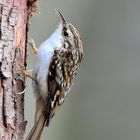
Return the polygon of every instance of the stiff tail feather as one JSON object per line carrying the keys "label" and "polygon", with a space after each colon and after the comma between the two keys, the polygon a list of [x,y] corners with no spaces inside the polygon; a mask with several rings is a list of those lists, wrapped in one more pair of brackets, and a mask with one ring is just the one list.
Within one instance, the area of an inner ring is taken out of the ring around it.
{"label": "stiff tail feather", "polygon": [[36,122],[35,125],[34,125],[26,139],[27,140],[40,140],[41,135],[45,124],[46,120],[44,113],[42,113],[39,118]]}

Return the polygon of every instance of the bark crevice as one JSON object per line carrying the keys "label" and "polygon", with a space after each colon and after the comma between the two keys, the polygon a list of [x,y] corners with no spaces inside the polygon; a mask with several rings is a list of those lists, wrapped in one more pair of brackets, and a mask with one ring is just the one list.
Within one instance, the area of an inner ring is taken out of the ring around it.
{"label": "bark crevice", "polygon": [[27,123],[24,119],[24,94],[15,94],[24,90],[25,88],[25,80],[23,76],[21,74],[19,70],[19,64],[25,65],[26,61],[26,42],[27,30],[26,32],[28,17],[26,10],[27,12],[27,0],[0,0],[0,140],[23,140],[23,136],[25,132],[26,123]]}

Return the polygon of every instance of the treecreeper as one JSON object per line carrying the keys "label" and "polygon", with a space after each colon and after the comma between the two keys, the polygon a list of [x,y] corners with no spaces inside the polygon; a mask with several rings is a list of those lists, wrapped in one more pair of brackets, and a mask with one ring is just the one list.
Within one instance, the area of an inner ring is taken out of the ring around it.
{"label": "treecreeper", "polygon": [[[56,9],[57,13],[61,16],[61,21],[57,28],[54,32],[47,40],[42,43],[38,49],[38,51],[36,48],[36,56],[33,68],[33,72],[31,76],[28,77],[32,78],[33,84],[34,93],[36,98],[36,104],[35,123],[29,134],[26,139],[27,140],[40,140],[41,135],[44,127],[49,125],[50,121],[61,106],[64,102],[74,82],[82,59],[83,53],[83,48],[79,33],[77,29],[71,23],[67,22],[66,21],[63,15]],[[25,74],[23,71],[22,72]]]}

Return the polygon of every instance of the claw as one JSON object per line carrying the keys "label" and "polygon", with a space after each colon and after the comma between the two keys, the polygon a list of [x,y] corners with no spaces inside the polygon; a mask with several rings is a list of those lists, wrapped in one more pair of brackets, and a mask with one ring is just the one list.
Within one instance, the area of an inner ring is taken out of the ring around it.
{"label": "claw", "polygon": [[25,93],[26,87],[25,87],[23,91],[22,91],[14,94],[18,95],[21,95]]}
{"label": "claw", "polygon": [[24,66],[20,64],[19,65],[19,69],[22,74],[25,78],[29,78],[28,77],[35,81],[36,81],[34,77],[32,77],[32,75],[28,72],[26,71]]}
{"label": "claw", "polygon": [[32,49],[34,54],[37,54],[38,50],[33,39],[29,38],[28,40],[28,44]]}

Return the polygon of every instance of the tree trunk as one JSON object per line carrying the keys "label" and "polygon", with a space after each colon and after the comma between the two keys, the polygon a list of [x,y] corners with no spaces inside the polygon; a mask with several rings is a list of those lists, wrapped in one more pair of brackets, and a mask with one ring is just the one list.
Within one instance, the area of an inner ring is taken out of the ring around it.
{"label": "tree trunk", "polygon": [[23,136],[25,132],[26,121],[24,121],[24,94],[17,94],[25,90],[25,88],[24,77],[20,74],[19,69],[19,64],[27,65],[26,64],[26,51],[27,21],[27,0],[0,0],[0,140],[23,140]]}

